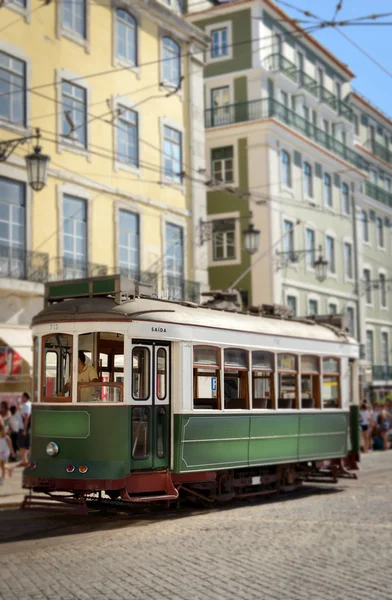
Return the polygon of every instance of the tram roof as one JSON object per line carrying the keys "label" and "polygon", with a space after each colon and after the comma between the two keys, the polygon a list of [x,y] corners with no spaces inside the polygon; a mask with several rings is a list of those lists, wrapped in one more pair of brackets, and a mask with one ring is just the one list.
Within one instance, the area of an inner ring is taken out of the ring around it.
{"label": "tram roof", "polygon": [[355,340],[349,337],[345,333],[327,325],[319,324],[310,321],[254,315],[239,313],[172,301],[141,297],[137,297],[119,304],[114,298],[102,297],[90,297],[86,298],[73,298],[48,305],[33,318],[33,326],[48,322],[73,321],[79,322],[88,321],[116,321],[120,320],[129,321],[135,320],[189,326],[202,327],[262,334],[314,339],[358,345]]}

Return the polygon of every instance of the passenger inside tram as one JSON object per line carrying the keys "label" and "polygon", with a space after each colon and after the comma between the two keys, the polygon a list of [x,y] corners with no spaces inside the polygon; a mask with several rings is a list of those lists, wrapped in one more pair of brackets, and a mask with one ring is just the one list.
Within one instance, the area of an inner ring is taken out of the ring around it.
{"label": "passenger inside tram", "polygon": [[[80,349],[78,352],[78,384],[83,384],[91,382],[99,382],[98,375],[96,370],[94,366],[87,364],[87,358],[85,353]],[[80,389],[80,401],[84,401],[89,400],[91,396],[94,396],[95,392],[94,388],[88,387],[84,387]],[[62,391],[58,393],[59,396],[63,396],[70,391],[71,387],[71,378],[69,378],[67,382]]]}

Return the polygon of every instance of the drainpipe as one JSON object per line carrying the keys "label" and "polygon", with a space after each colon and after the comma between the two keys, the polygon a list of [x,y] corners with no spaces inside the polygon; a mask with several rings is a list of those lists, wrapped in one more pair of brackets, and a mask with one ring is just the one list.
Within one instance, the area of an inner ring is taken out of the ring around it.
{"label": "drainpipe", "polygon": [[352,218],[353,236],[354,256],[355,258],[354,262],[355,276],[355,291],[357,298],[356,320],[357,324],[357,336],[360,346],[360,353],[358,373],[359,379],[359,401],[362,402],[364,398],[364,374],[362,366],[362,349],[363,347],[362,332],[360,286],[359,259],[358,234],[357,229],[357,217],[355,194],[352,190],[351,198]]}

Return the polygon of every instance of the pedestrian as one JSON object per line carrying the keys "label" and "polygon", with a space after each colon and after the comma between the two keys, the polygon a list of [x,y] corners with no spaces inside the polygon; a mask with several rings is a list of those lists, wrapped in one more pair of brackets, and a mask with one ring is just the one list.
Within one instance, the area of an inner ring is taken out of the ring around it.
{"label": "pedestrian", "polygon": [[11,417],[8,425],[9,429],[9,433],[11,440],[15,456],[12,460],[13,462],[16,461],[16,457],[19,446],[18,443],[19,431],[21,428],[21,416],[17,406],[11,406],[10,410],[11,414]]}
{"label": "pedestrian", "polygon": [[379,413],[377,420],[378,430],[379,430],[379,434],[382,440],[382,446],[383,450],[387,450],[389,447],[388,435],[389,429],[389,416],[386,410],[383,408]]}
{"label": "pedestrian", "polygon": [[368,409],[368,405],[364,402],[361,406],[360,411],[360,418],[361,436],[362,440],[361,447],[363,448],[363,452],[366,453],[370,449],[371,439],[372,420],[371,413]]}
{"label": "pedestrian", "polygon": [[7,467],[7,463],[10,456],[14,456],[14,452],[12,446],[10,438],[7,434],[4,424],[0,424],[0,486],[5,478],[7,473],[12,477],[12,470]]}
{"label": "pedestrian", "polygon": [[11,414],[8,403],[7,401],[3,400],[2,402],[1,400],[0,411],[0,415],[2,418],[2,422],[7,429],[9,421],[11,417]]}
{"label": "pedestrian", "polygon": [[31,407],[30,394],[25,391],[22,395],[22,403],[20,415],[21,415],[19,434],[18,440],[20,453],[21,461],[18,466],[28,466],[28,462],[27,455],[30,448],[30,435],[31,413]]}

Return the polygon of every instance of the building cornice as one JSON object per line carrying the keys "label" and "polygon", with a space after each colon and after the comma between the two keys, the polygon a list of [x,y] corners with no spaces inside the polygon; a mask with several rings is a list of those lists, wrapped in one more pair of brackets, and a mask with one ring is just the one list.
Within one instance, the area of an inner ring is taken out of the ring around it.
{"label": "building cornice", "polygon": [[351,92],[350,97],[354,99],[360,103],[368,109],[371,113],[376,115],[380,118],[386,123],[390,126],[392,126],[392,120],[371,104],[360,95],[356,92]]}

